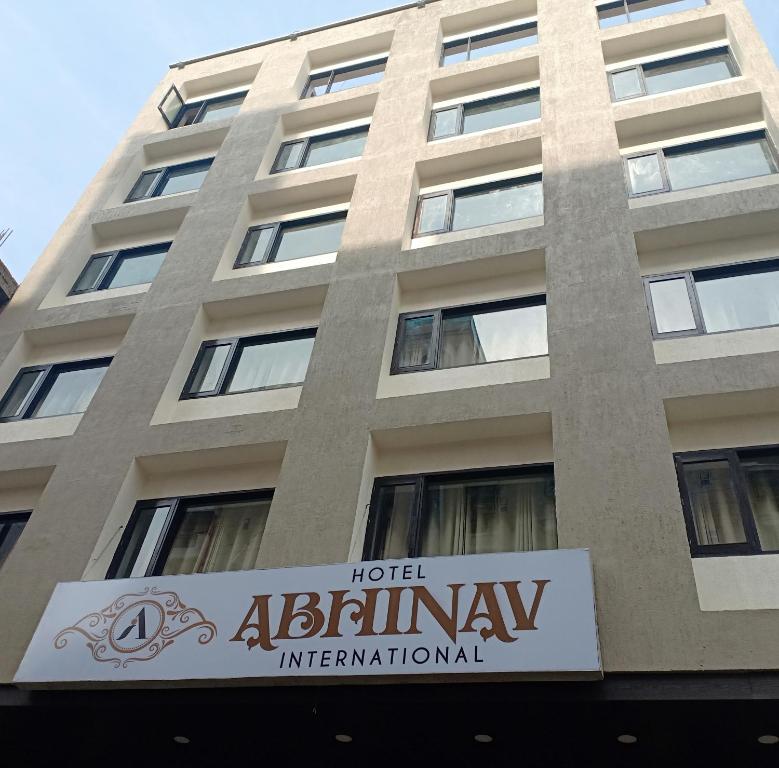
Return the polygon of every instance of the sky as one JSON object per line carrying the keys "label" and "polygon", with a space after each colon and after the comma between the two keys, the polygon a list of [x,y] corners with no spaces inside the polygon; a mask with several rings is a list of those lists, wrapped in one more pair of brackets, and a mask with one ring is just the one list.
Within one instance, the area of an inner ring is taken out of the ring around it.
{"label": "sky", "polygon": [[[0,91],[5,103],[0,115],[0,230],[9,226],[15,232],[0,250],[0,255],[18,281],[22,280],[167,70],[170,63],[253,42],[400,4],[400,0],[287,0],[126,0],[0,0]],[[779,62],[779,0],[745,0],[761,33]]]}

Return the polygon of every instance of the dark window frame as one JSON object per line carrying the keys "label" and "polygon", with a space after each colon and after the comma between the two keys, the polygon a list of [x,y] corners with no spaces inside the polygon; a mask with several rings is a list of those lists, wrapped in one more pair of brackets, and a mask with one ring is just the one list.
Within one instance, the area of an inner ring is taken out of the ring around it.
{"label": "dark window frame", "polygon": [[[324,134],[320,134],[284,142],[280,146],[271,169],[271,174],[282,173],[309,167],[318,167],[306,165],[312,145],[321,140],[337,138],[363,133],[367,136],[370,126],[369,124],[349,128]],[[303,144],[304,146],[300,156],[300,162],[293,168],[279,168],[279,161],[282,153],[285,148],[297,144]],[[355,156],[347,159],[354,159],[360,156]]]}
{"label": "dark window frame", "polygon": [[[623,170],[630,199],[644,197],[675,191],[671,185],[666,162],[666,156],[691,154],[725,146],[742,144],[757,140],[763,140],[768,148],[769,165],[773,168],[768,176],[779,173],[779,155],[767,130],[762,128],[754,131],[701,140],[623,155]],[[639,193],[633,192],[630,181],[629,160],[649,156],[657,156],[663,182],[663,188]],[[700,184],[682,188],[683,190],[696,189],[721,183],[732,183],[753,178],[761,178],[765,176],[753,176],[729,181]]]}
{"label": "dark window frame", "polygon": [[[448,106],[432,110],[428,132],[428,141],[439,141],[444,139],[463,135],[464,128],[465,108],[477,105],[487,105],[510,100],[517,97],[534,95],[538,96],[540,101],[540,87],[534,87],[524,90],[507,93]],[[436,120],[439,113],[450,111],[455,109],[458,111],[456,126],[456,132],[435,137],[435,130]],[[507,123],[505,127],[522,123]]]}
{"label": "dark window frame", "polygon": [[[273,263],[281,243],[281,237],[285,228],[310,225],[341,219],[346,220],[348,210],[339,211],[308,217],[263,224],[254,226],[248,229],[240,247],[233,266],[234,269],[253,267],[268,263]],[[241,262],[242,257],[249,244],[252,233],[264,229],[273,229],[270,239],[260,260]]]}
{"label": "dark window frame", "polygon": [[[23,523],[25,527],[32,515],[32,510],[22,510],[24,511],[4,512],[0,512],[0,552],[5,541],[10,532],[12,524]],[[5,561],[4,559],[0,559],[0,569]],[[11,550],[6,553],[6,557],[9,555]]]}
{"label": "dark window frame", "polygon": [[[20,369],[0,401],[0,413],[4,410],[18,383],[26,373],[37,372],[43,373],[28,393],[20,409],[20,415],[0,417],[0,423],[4,423],[43,418],[54,418],[50,416],[35,416],[31,415],[48,394],[57,378],[62,373],[110,366],[113,357],[98,358],[61,363],[55,363],[25,367]],[[60,414],[64,416],[77,414]]]}
{"label": "dark window frame", "polygon": [[[755,260],[711,267],[705,267],[647,276],[643,280],[653,339],[661,339],[707,335],[717,335],[779,326],[779,323],[718,331],[707,331],[697,289],[697,282],[704,282],[709,279],[715,279],[779,271],[779,258]],[[652,283],[667,281],[675,279],[685,279],[693,315],[696,322],[696,328],[682,331],[675,331],[662,333],[658,332],[651,290]]]}
{"label": "dark window frame", "polygon": [[[464,197],[481,193],[487,193],[495,189],[506,189],[516,187],[528,186],[543,181],[543,174],[539,172],[520,177],[484,183],[466,187],[455,188],[436,192],[426,193],[418,196],[416,210],[413,223],[412,238],[425,237],[452,232],[452,227],[456,198]],[[420,233],[418,229],[424,200],[431,199],[436,197],[447,197],[447,207],[444,222],[444,227],[437,230]],[[472,229],[482,226],[492,226],[492,224],[485,224],[467,228]],[[515,219],[505,223],[512,221],[519,221],[524,219]]]}
{"label": "dark window frame", "polygon": [[[596,15],[600,26],[601,16],[600,15],[601,11],[608,9],[610,10],[622,7],[624,15],[626,16],[626,23],[634,23],[631,17],[630,5],[643,0],[613,0],[605,2],[600,2],[596,4]],[[657,5],[670,4],[677,0],[660,0]],[[704,5],[709,6],[711,0],[703,0]],[[694,9],[686,9],[689,11]],[[604,28],[600,27],[602,31]]]}
{"label": "dark window frame", "polygon": [[[665,59],[649,62],[645,62],[611,71],[608,74],[608,83],[612,102],[624,102],[648,96],[645,72],[669,66],[719,57],[726,63],[731,73],[731,79],[740,76],[741,72],[735,57],[729,46],[722,46],[715,48],[681,55]],[[642,91],[640,94],[623,97],[618,97],[614,89],[613,76],[630,71],[636,71]],[[702,87],[724,81],[718,80],[692,87]],[[681,89],[672,89],[651,96],[657,96]]]}
{"label": "dark window frame", "polygon": [[[168,196],[161,194],[162,190],[167,182],[172,172],[190,168],[199,170],[200,165],[208,171],[210,169],[215,157],[211,157],[170,166],[168,166],[142,171],[123,203],[138,202],[162,196]],[[134,192],[141,184],[145,176],[156,174],[157,177],[150,187],[148,193],[140,197],[135,197]],[[199,190],[187,190],[187,192],[197,192]],[[173,194],[183,194],[181,193],[170,193]]]}
{"label": "dark window frame", "polygon": [[[497,312],[534,306],[547,306],[546,294],[542,293],[514,298],[472,304],[444,307],[421,311],[399,313],[390,371],[390,375],[395,375],[434,370],[445,370],[506,362],[549,356],[545,355],[535,355],[496,361],[487,361],[443,368],[440,364],[443,320],[450,317],[467,316],[488,312]],[[430,346],[430,362],[424,365],[401,367],[398,362],[405,336],[405,321],[424,317],[433,317],[433,325]]]}
{"label": "dark window frame", "polygon": [[[137,502],[123,532],[105,576],[106,580],[121,578],[146,578],[161,575],[174,540],[189,507],[210,504],[225,504],[252,501],[272,501],[274,492],[273,488],[244,491],[142,500]],[[163,508],[169,507],[165,522],[162,527],[145,573],[141,577],[117,576],[118,569],[130,543],[135,529],[142,514],[146,510]]]}
{"label": "dark window frame", "polygon": [[[186,380],[179,398],[181,401],[240,394],[302,386],[304,381],[287,383],[231,392],[227,391],[240,360],[242,351],[247,347],[308,338],[316,339],[317,327],[307,327],[297,329],[247,336],[209,340],[202,342]],[[211,390],[192,392],[191,389],[204,357],[209,349],[221,346],[230,346],[215,387]]]}
{"label": "dark window frame", "polygon": [[[132,258],[144,255],[144,252],[153,253],[158,252],[163,247],[170,249],[173,241],[106,252],[102,252],[91,255],[85,266],[79,274],[68,294],[70,296],[96,292],[110,289],[110,281],[115,275],[121,265],[126,258]],[[106,262],[94,283],[94,287],[77,290],[76,287],[80,282],[82,278],[88,271],[90,266],[96,259],[108,257]]]}
{"label": "dark window frame", "polygon": [[[486,32],[466,35],[447,41],[442,44],[439,62],[439,67],[447,66],[445,62],[446,54],[446,50],[465,44],[466,46],[466,58],[464,62],[456,62],[461,64],[466,63],[470,63],[472,47],[474,41],[481,41],[496,37],[500,37],[513,32],[519,32],[531,29],[535,29],[535,33],[538,38],[538,21],[515,24]],[[535,42],[530,45],[535,45],[539,42]]]}
{"label": "dark window frame", "polygon": [[[757,456],[775,453],[779,448],[779,444],[754,447],[706,450],[674,453],[674,459],[688,540],[692,557],[713,557],[747,555],[779,554],[779,550],[763,550],[760,545],[759,537],[750,502],[746,473],[741,462],[742,457]],[[734,490],[739,506],[739,512],[747,541],[730,544],[703,545],[698,543],[695,531],[694,516],[684,473],[684,465],[692,463],[699,463],[708,461],[726,461],[729,466]]]}
{"label": "dark window frame", "polygon": [[[301,99],[322,97],[330,94],[334,81],[337,76],[351,72],[358,72],[359,70],[372,68],[380,64],[386,66],[389,57],[386,55],[368,61],[321,71],[314,74],[310,74],[300,97]],[[308,92],[314,79],[322,79],[324,75],[329,75],[325,92],[321,94],[313,94]],[[341,90],[349,90],[347,87]]]}
{"label": "dark window frame", "polygon": [[514,477],[537,474],[543,471],[549,473],[553,488],[555,483],[554,464],[550,462],[538,463],[490,468],[485,468],[380,477],[374,479],[368,511],[362,555],[362,561],[384,560],[383,554],[377,551],[389,521],[379,519],[379,498],[381,488],[396,486],[414,486],[414,497],[409,523],[408,558],[419,557],[419,547],[426,485],[428,481],[457,480],[462,481],[477,480],[487,477]]}
{"label": "dark window frame", "polygon": [[[197,113],[195,117],[188,125],[192,125],[200,123],[209,107],[215,104],[233,100],[242,97],[245,99],[249,89],[232,93],[191,102],[186,102],[183,98],[175,85],[172,85],[165,94],[163,98],[158,105],[158,109],[169,129],[174,129],[178,127],[185,113],[191,110],[197,109]],[[168,98],[171,93],[175,93],[182,105],[173,121],[170,121],[164,112],[162,106]]]}

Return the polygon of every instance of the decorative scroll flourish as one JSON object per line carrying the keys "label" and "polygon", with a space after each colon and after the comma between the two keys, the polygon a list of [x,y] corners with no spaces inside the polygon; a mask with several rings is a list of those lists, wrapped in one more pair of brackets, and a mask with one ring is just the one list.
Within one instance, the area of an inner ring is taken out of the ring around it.
{"label": "decorative scroll flourish", "polygon": [[198,643],[202,645],[209,643],[217,634],[216,625],[205,618],[202,612],[183,603],[177,593],[170,591],[161,591],[156,587],[146,587],[142,592],[123,594],[102,610],[87,614],[57,634],[53,641],[55,649],[64,649],[74,637],[83,637],[95,661],[110,663],[116,668],[125,668],[133,661],[148,661],[155,658],[181,635],[196,630]]}

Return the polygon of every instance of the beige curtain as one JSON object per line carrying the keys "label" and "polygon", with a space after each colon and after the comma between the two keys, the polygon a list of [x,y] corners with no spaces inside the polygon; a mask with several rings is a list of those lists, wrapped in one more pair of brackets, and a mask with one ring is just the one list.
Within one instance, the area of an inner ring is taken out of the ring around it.
{"label": "beige curtain", "polygon": [[738,503],[732,483],[730,465],[725,461],[714,461],[698,464],[691,464],[684,467],[698,543],[702,545],[712,545],[744,542],[746,539]]}
{"label": "beige curtain", "polygon": [[775,468],[769,467],[757,469],[750,469],[747,474],[750,500],[762,551],[779,551],[779,457],[777,457],[777,463]]}

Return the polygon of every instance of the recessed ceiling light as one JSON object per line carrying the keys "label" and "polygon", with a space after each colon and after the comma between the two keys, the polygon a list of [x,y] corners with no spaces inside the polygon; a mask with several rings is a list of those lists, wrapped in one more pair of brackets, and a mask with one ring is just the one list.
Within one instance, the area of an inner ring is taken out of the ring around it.
{"label": "recessed ceiling light", "polygon": [[173,738],[174,742],[178,743],[179,744],[188,744],[190,743],[190,739],[188,737],[184,736],[174,736]]}
{"label": "recessed ceiling light", "polygon": [[473,736],[475,741],[481,743],[490,743],[493,741],[493,737],[487,734],[477,734]]}
{"label": "recessed ceiling light", "polygon": [[635,735],[629,734],[622,734],[617,737],[617,741],[623,744],[632,744],[637,743],[638,739]]}
{"label": "recessed ceiling light", "polygon": [[758,737],[758,742],[762,744],[775,744],[779,743],[779,736],[771,734],[765,734]]}
{"label": "recessed ceiling light", "polygon": [[336,734],[334,739],[338,742],[343,743],[349,743],[353,741],[352,737],[347,734]]}

